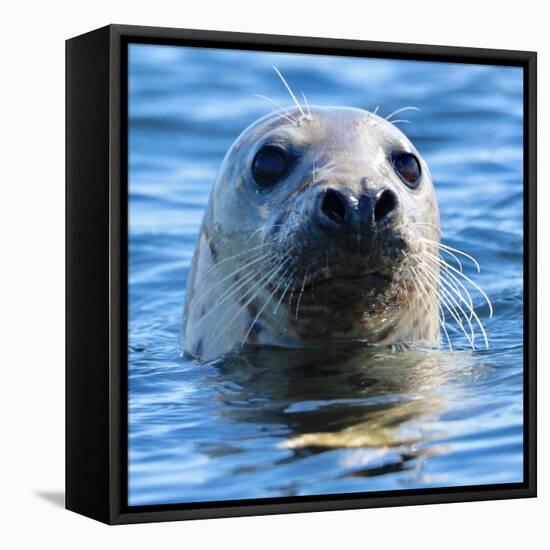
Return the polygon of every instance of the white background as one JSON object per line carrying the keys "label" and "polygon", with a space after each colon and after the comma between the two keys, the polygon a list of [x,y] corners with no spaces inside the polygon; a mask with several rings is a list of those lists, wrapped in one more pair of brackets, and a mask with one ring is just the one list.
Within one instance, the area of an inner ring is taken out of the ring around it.
{"label": "white background", "polygon": [[539,52],[539,281],[550,275],[544,239],[550,237],[550,201],[545,182],[549,124],[546,104],[550,52],[545,1],[454,1],[396,0],[371,2],[342,0],[311,2],[293,0],[157,1],[3,1],[0,13],[2,23],[0,57],[0,190],[0,280],[1,366],[0,391],[1,446],[0,459],[0,544],[5,548],[161,548],[165,547],[292,548],[332,548],[346,545],[367,548],[517,548],[523,546],[543,547],[549,541],[548,440],[541,438],[548,419],[546,362],[550,354],[542,349],[548,327],[549,285],[539,286],[539,499],[310,514],[141,525],[110,528],[62,509],[64,477],[64,40],[109,23],[137,24],[497,48],[535,50]]}

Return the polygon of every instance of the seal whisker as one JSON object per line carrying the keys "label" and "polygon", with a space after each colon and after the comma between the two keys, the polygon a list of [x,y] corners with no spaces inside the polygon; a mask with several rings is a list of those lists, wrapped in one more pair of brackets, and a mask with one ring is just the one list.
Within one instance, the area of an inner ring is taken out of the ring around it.
{"label": "seal whisker", "polygon": [[276,314],[283,300],[285,295],[292,282],[292,278],[295,273],[296,273],[297,269],[294,269],[286,278],[287,282],[288,281],[286,286],[274,310],[273,309],[273,314]]}
{"label": "seal whisker", "polygon": [[412,124],[412,122],[406,119],[392,119],[394,120],[389,120],[392,124],[403,123]]}
{"label": "seal whisker", "polygon": [[[452,257],[457,263],[459,267],[458,267],[461,272],[463,272],[463,265],[460,259],[452,252],[444,249],[440,249],[439,253],[441,258],[442,258],[442,253],[445,253]],[[444,260],[444,264],[446,265],[446,263]]]}
{"label": "seal whisker", "polygon": [[[415,291],[418,295],[419,292],[418,287],[409,268],[406,269],[407,273],[415,290]],[[408,304],[408,308],[411,313],[413,311],[413,307],[412,300],[410,300]]]}
{"label": "seal whisker", "polygon": [[[435,295],[437,303],[446,301],[442,299],[441,292],[439,289],[439,283],[437,288],[431,285],[425,273],[424,272],[416,271],[411,265],[410,268],[416,276],[422,283],[433,291]],[[427,290],[422,287],[423,292],[425,292],[427,298],[429,301],[429,294]],[[428,307],[426,311],[430,311]]]}
{"label": "seal whisker", "polygon": [[373,115],[376,115],[378,112],[380,108],[380,107],[378,104],[372,112]]}
{"label": "seal whisker", "polygon": [[311,266],[309,264],[304,274],[303,280],[302,283],[301,288],[297,302],[297,304],[295,312],[295,316],[296,320],[298,320],[299,310],[302,296],[304,292],[305,286],[306,281],[309,270]]}
{"label": "seal whisker", "polygon": [[451,247],[448,245],[434,241],[422,236],[420,239],[429,242],[429,243],[444,249],[449,250],[463,256],[467,258],[474,263],[478,273],[480,272],[480,265],[474,257],[467,253],[461,250]]}
{"label": "seal whisker", "polygon": [[[429,308],[424,297],[425,293],[429,300],[429,296],[427,296],[426,291],[424,287],[417,283],[417,280],[425,284],[424,278],[414,270],[413,266],[409,266],[408,271],[414,286],[426,310],[426,313],[429,313]],[[411,276],[411,269],[412,273],[415,276]],[[412,309],[412,300],[410,305]]]}
{"label": "seal whisker", "polygon": [[439,305],[441,309],[441,313],[443,314],[443,321],[446,328],[447,324],[445,313],[445,308],[453,319],[455,321],[466,338],[472,350],[476,349],[475,345],[475,341],[472,336],[467,333],[466,327],[460,318],[460,314],[449,300],[444,296],[440,295],[440,300]]}
{"label": "seal whisker", "polygon": [[273,64],[273,68],[278,75],[288,91],[291,97],[296,105],[302,116],[302,117],[307,118],[304,111],[303,111],[302,107],[296,98],[292,90],[286,80],[281,73],[278,68],[274,65]]}
{"label": "seal whisker", "polygon": [[274,290],[270,293],[268,297],[262,306],[258,311],[255,317],[250,326],[245,334],[241,343],[241,347],[243,346],[247,339],[255,324],[261,316],[263,312],[266,308],[269,303],[282,285],[285,280],[286,280],[285,276],[289,268],[287,268],[281,276],[281,279]]}
{"label": "seal whisker", "polygon": [[250,282],[256,279],[259,274],[263,271],[263,267],[260,268],[251,273],[250,273],[243,278],[238,280],[226,289],[226,291],[222,294],[217,302],[199,321],[199,323],[204,322],[207,318],[230,298],[234,295],[244,287]]}
{"label": "seal whisker", "polygon": [[[489,298],[483,289],[465,274],[449,264],[446,266],[454,272],[454,273],[458,275],[464,279],[474,287],[475,287],[485,300],[489,308],[489,317],[492,318],[493,314],[493,307],[491,302]],[[438,260],[438,258],[430,253],[426,251],[426,254],[433,259]]]}
{"label": "seal whisker", "polygon": [[[283,224],[274,224],[270,226],[270,230],[271,229],[282,227],[285,225]],[[270,240],[269,243],[269,244],[278,242],[277,241],[277,237],[276,236]],[[262,227],[254,232],[253,234],[264,230],[266,228]],[[270,236],[274,237],[273,236],[272,233]]]}
{"label": "seal whisker", "polygon": [[[439,320],[439,324],[445,333],[449,348],[452,353],[453,348],[451,342],[446,326],[446,319],[444,311],[442,306],[440,293],[436,291],[436,298],[439,312],[438,313]],[[429,313],[429,309],[423,297],[425,292],[427,299],[429,299],[428,293],[424,286],[420,286],[421,293],[419,290],[419,286],[413,278],[413,283],[418,292],[420,297],[426,308],[426,312]],[[411,270],[419,281],[425,285],[429,284],[425,277],[421,273],[417,273],[413,266],[409,266],[409,274]]]}
{"label": "seal whisker", "polygon": [[[426,283],[428,284],[438,293],[441,303],[446,307],[448,311],[460,327],[468,340],[473,350],[475,350],[475,332],[472,325],[463,309],[457,301],[446,290],[441,284],[441,275],[438,279],[425,265],[419,263],[418,268],[427,276]],[[464,316],[469,325],[471,336],[468,336],[464,325],[460,318],[460,314],[449,300],[452,300],[459,310]],[[430,279],[439,286],[439,292],[427,281]]]}
{"label": "seal whisker", "polygon": [[[455,319],[468,340],[473,350],[476,350],[475,341],[475,335],[476,335],[474,327],[471,321],[471,317],[467,315],[460,303],[451,295],[447,288],[443,287],[443,282],[441,289],[442,295],[456,315]],[[470,337],[466,332],[466,326],[462,321],[461,316],[463,316],[467,323],[470,333]],[[440,281],[443,281],[442,277]]]}
{"label": "seal whisker", "polygon": [[[460,313],[462,313],[467,320],[469,319],[459,303],[457,303],[453,296],[448,293],[446,287],[443,287],[443,283],[447,282],[440,270],[437,276],[436,276],[435,272],[431,269],[429,265],[423,263],[418,265],[418,268],[422,270],[434,283],[438,285],[439,291],[439,295],[441,299],[451,299],[456,306],[460,309]],[[457,321],[462,328],[463,324],[459,314],[451,303],[450,305],[458,317]],[[459,293],[460,300],[465,301],[464,297]],[[439,268],[441,264],[437,263],[433,266]],[[470,325],[472,336],[474,335],[474,332]]]}
{"label": "seal whisker", "polygon": [[[473,307],[471,307],[465,299],[460,292],[458,292],[451,287],[451,290],[453,290],[459,299],[467,306],[471,313],[471,317],[468,317],[460,305],[456,301],[449,291],[442,287],[446,295],[450,297],[462,312],[471,328],[473,332],[473,328],[470,320],[472,315],[480,329],[484,339],[486,349],[489,349],[488,339],[486,333],[486,332],[480,319]],[[449,284],[445,278],[446,277],[440,277],[441,282],[449,287]],[[449,265],[447,266],[460,274],[456,269]],[[476,348],[472,345],[474,349]]]}
{"label": "seal whisker", "polygon": [[[474,309],[473,301],[471,295],[469,291],[461,281],[457,278],[448,270],[446,266],[444,266],[445,274],[453,280],[446,279],[446,282],[450,285],[452,285],[456,292],[462,294],[462,292],[458,288],[456,282],[461,287],[465,294],[467,298],[470,309]],[[472,319],[472,315],[470,313],[470,320]]]}
{"label": "seal whisker", "polygon": [[197,298],[192,300],[192,304],[196,305],[222,283],[244,270],[257,263],[265,259],[272,254],[268,252],[264,254],[249,261],[218,281]]}
{"label": "seal whisker", "polygon": [[246,255],[253,251],[257,250],[270,244],[271,244],[271,241],[250,248],[241,253],[237,254],[213,264],[205,271],[204,276],[205,276],[212,270],[227,262],[239,257]]}
{"label": "seal whisker", "polygon": [[[489,349],[489,345],[487,335],[482,323],[479,317],[476,313],[474,309],[473,308],[470,310],[472,315],[479,327],[482,333],[484,340],[486,349]],[[463,300],[466,305],[468,305],[466,301],[464,301],[463,297],[459,293],[459,297]],[[446,282],[444,278],[442,279],[445,283]],[[468,318],[467,319],[469,323],[471,323]]]}
{"label": "seal whisker", "polygon": [[457,263],[459,269],[463,272],[463,265],[460,259],[453,252],[445,250],[439,247],[439,243],[435,241],[430,242],[426,239],[425,241],[427,246],[435,249],[433,253],[439,255],[444,262],[443,253],[447,254],[453,258]]}
{"label": "seal whisker", "polygon": [[[247,240],[249,241],[251,239],[257,234],[260,233],[265,230],[265,227],[260,227],[260,228],[251,233]],[[259,246],[267,246],[268,244],[272,244],[276,242],[276,238],[273,238],[261,245]],[[272,228],[276,228],[281,227],[285,224],[274,224],[270,227]]]}
{"label": "seal whisker", "polygon": [[419,111],[421,110],[418,107],[414,106],[406,106],[401,108],[394,111],[385,117],[385,120],[390,121],[391,118],[396,115],[402,112],[410,110]]}
{"label": "seal whisker", "polygon": [[468,298],[467,300],[456,286],[451,283],[448,279],[441,275],[442,284],[445,284],[447,288],[450,288],[453,292],[459,299],[459,300],[465,304],[469,311],[471,315],[467,315],[467,319],[471,321],[473,317],[474,308],[472,303],[470,294],[467,292],[466,294]]}
{"label": "seal whisker", "polygon": [[291,311],[292,307],[292,302],[296,288],[295,284],[292,284],[291,291],[289,297],[288,306],[289,312]]}
{"label": "seal whisker", "polygon": [[[274,267],[266,273],[250,288],[241,296],[241,299],[246,297],[253,292],[253,295],[243,304],[238,308],[234,315],[224,327],[220,334],[216,335],[216,337],[224,333],[237,317],[241,311],[245,309],[252,302],[271,280],[275,277],[290,258],[288,258],[278,265]],[[217,328],[226,317],[228,313],[232,311],[233,308],[228,308],[228,310],[223,314],[210,332],[211,334],[215,334]]]}
{"label": "seal whisker", "polygon": [[[447,281],[448,283],[453,285],[457,292],[460,292],[456,285],[460,286],[466,295],[467,296],[470,309],[473,309],[473,302],[470,291],[466,287],[448,268],[448,264],[444,261],[440,261],[436,263],[443,268],[445,272],[453,281]],[[432,262],[436,261],[428,257],[425,259]],[[470,313],[470,320],[472,317]]]}
{"label": "seal whisker", "polygon": [[304,100],[304,101],[308,115],[307,117],[309,120],[313,120],[312,117],[309,103],[306,96],[304,92],[302,90],[301,94]]}
{"label": "seal whisker", "polygon": [[[416,226],[427,226],[434,229],[435,230],[440,234],[441,234],[441,229],[436,225],[429,222],[424,222],[414,221],[416,222],[412,222],[411,225]],[[416,210],[416,207],[415,209],[411,209],[411,211],[414,210]]]}
{"label": "seal whisker", "polygon": [[297,124],[294,119],[295,118],[291,118],[289,115],[280,112],[275,109],[272,109],[272,113],[273,112],[279,115],[279,117],[287,120],[297,126]]}
{"label": "seal whisker", "polygon": [[292,115],[288,110],[288,109],[284,107],[280,104],[267,96],[260,94],[254,94],[254,96],[265,100],[277,107],[278,111],[274,111],[282,117],[288,120],[294,124],[298,126],[298,120],[294,117]]}
{"label": "seal whisker", "polygon": [[476,259],[472,256],[460,250],[451,247],[445,244],[441,243],[439,243],[440,248],[441,248],[447,251],[453,251],[469,259],[473,262],[476,267],[478,273],[481,271],[480,266]]}
{"label": "seal whisker", "polygon": [[488,349],[488,340],[483,326],[481,321],[479,317],[476,313],[472,303],[471,298],[468,291],[466,290],[469,299],[469,303],[455,287],[451,286],[449,282],[445,277],[441,277],[442,282],[449,287],[466,306],[470,312],[469,320],[470,319],[474,318],[479,326],[482,333],[485,341],[486,349]]}
{"label": "seal whisker", "polygon": [[248,241],[250,241],[256,234],[261,233],[264,229],[264,227],[261,227],[251,233],[247,240]]}

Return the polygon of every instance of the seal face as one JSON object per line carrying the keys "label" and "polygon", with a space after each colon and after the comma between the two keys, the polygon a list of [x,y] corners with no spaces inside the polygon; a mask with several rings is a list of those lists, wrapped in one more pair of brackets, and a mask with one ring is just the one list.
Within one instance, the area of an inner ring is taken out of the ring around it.
{"label": "seal face", "polygon": [[185,351],[202,360],[210,360],[244,345],[302,347],[321,343],[359,341],[368,344],[419,343],[430,346],[439,346],[438,266],[426,270],[424,256],[429,246],[439,243],[439,211],[428,167],[414,146],[394,124],[368,111],[345,107],[311,107],[306,116],[302,111],[287,111],[266,116],[246,129],[228,151],[214,185],[200,231],[188,282],[182,334]]}

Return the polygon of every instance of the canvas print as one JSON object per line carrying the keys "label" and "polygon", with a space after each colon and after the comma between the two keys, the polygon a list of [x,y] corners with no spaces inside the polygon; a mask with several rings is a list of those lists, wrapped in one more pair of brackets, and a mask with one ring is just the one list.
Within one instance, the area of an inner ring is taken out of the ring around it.
{"label": "canvas print", "polygon": [[519,67],[134,43],[128,47],[128,506],[150,506],[328,495],[365,494],[523,483],[524,302],[523,297],[523,70]]}

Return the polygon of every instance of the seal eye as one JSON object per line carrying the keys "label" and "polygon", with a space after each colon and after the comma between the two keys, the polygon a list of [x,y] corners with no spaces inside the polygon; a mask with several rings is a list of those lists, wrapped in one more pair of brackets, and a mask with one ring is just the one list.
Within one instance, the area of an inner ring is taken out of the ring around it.
{"label": "seal eye", "polygon": [[412,189],[416,189],[420,183],[421,169],[418,159],[412,153],[401,153],[394,158],[393,163],[394,169],[403,180],[407,186]]}
{"label": "seal eye", "polygon": [[259,150],[256,154],[252,163],[252,172],[257,185],[262,188],[266,188],[270,187],[279,181],[286,172],[290,164],[289,159],[285,152],[278,148],[270,146],[266,146]]}

